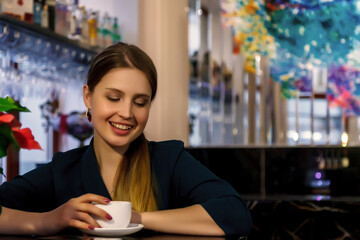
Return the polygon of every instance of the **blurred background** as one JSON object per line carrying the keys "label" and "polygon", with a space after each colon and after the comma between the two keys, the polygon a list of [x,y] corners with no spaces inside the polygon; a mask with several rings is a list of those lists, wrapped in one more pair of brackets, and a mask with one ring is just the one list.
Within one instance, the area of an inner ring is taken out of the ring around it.
{"label": "blurred background", "polygon": [[[0,39],[0,96],[11,96],[31,110],[31,114],[22,112],[19,117],[24,126],[31,128],[44,151],[20,151],[20,172],[24,173],[39,163],[49,161],[55,150],[64,151],[88,142],[91,137],[91,127],[85,122],[79,123],[75,113],[83,113],[82,89],[89,64],[96,53],[110,44],[120,41],[139,45],[152,57],[159,71],[159,94],[154,104],[146,133],[150,140],[180,139],[188,146],[289,145],[359,145],[359,92],[358,88],[359,76],[357,53],[359,49],[359,14],[357,1],[301,1],[246,1],[230,0],[146,1],[106,0],[100,5],[95,1],[64,0],[60,1],[21,1],[1,0]],[[66,120],[77,124],[78,135],[65,127]]]}
{"label": "blurred background", "polygon": [[[137,45],[150,55],[158,70],[159,87],[145,132],[149,140],[180,139],[194,156],[216,174],[232,184],[248,203],[254,218],[253,239],[262,239],[277,236],[310,239],[322,239],[324,233],[330,234],[325,239],[343,239],[347,236],[358,237],[358,208],[360,189],[359,179],[360,69],[359,57],[360,49],[360,1],[354,0],[110,0],[64,0],[0,0],[0,97],[10,96],[32,112],[15,115],[25,127],[29,127],[43,150],[22,150],[18,153],[9,150],[7,157],[0,158],[0,166],[4,168],[7,179],[1,177],[0,183],[50,161],[54,153],[88,144],[92,136],[92,126],[84,116],[85,108],[82,97],[82,89],[91,60],[104,48],[120,41]],[[327,232],[329,226],[339,232]],[[352,214],[338,215],[339,212]]]}

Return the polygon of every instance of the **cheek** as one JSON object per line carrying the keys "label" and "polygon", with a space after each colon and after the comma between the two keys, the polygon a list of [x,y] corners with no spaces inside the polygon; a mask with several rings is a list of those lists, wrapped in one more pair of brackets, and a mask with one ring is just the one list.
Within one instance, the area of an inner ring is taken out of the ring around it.
{"label": "cheek", "polygon": [[139,124],[146,125],[146,124],[148,120],[149,114],[149,110],[144,110],[142,109],[135,113],[136,115],[136,119],[138,123]]}
{"label": "cheek", "polygon": [[105,119],[109,118],[114,111],[108,106],[105,104],[96,104],[98,105],[94,105],[93,111],[94,115],[95,118],[100,120],[101,119]]}

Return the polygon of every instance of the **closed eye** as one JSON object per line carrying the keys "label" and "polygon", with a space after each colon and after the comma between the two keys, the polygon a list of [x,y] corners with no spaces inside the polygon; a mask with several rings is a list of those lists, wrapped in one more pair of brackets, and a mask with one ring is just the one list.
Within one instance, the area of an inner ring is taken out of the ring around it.
{"label": "closed eye", "polygon": [[146,105],[146,102],[141,102],[135,101],[134,103],[138,106],[142,107]]}
{"label": "closed eye", "polygon": [[121,100],[118,98],[107,97],[108,100],[114,102]]}
{"label": "closed eye", "polygon": [[134,100],[134,104],[140,107],[144,107],[145,106],[149,103],[149,99],[147,98],[141,98],[143,97],[135,99]]}

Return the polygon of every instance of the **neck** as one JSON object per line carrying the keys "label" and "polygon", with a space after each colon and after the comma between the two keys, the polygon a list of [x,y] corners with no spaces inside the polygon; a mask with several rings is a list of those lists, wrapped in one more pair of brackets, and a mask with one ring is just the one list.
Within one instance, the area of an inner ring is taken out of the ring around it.
{"label": "neck", "polygon": [[103,180],[111,196],[113,197],[114,186],[116,183],[116,177],[117,171],[119,171],[127,149],[123,148],[115,148],[110,145],[104,141],[100,136],[94,134],[94,140],[93,144],[95,153]]}
{"label": "neck", "polygon": [[93,144],[96,157],[100,167],[100,169],[107,167],[117,169],[117,166],[120,164],[124,157],[126,152],[127,148],[121,147],[116,148],[110,145],[106,142],[101,137],[96,134],[94,134],[94,140]]}

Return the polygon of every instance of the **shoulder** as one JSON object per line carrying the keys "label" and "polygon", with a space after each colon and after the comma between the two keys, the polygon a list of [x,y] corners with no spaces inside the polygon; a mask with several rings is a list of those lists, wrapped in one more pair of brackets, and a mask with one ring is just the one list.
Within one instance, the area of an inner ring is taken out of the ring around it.
{"label": "shoulder", "polygon": [[162,151],[166,151],[180,150],[184,148],[184,144],[182,141],[178,140],[169,140],[167,141],[158,141],[160,142],[150,141],[148,142],[150,148]]}
{"label": "shoulder", "polygon": [[185,150],[184,149],[184,144],[182,141],[176,140],[167,140],[169,141],[164,141],[156,142],[152,141],[148,142],[149,146],[150,157],[153,167],[157,166],[157,168],[172,168],[175,166],[177,161]]}
{"label": "shoulder", "polygon": [[55,153],[52,160],[52,164],[59,165],[65,165],[72,164],[81,160],[81,158],[88,148],[90,146],[86,146],[77,148],[67,151],[63,152],[59,152]]}
{"label": "shoulder", "polygon": [[151,158],[157,157],[159,158],[166,157],[167,159],[172,158],[177,158],[184,150],[184,144],[182,141],[176,140],[167,140],[169,141],[164,141],[156,142],[152,141],[148,142],[149,146],[149,149]]}

